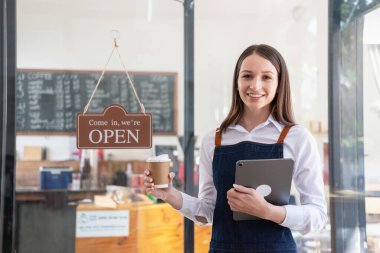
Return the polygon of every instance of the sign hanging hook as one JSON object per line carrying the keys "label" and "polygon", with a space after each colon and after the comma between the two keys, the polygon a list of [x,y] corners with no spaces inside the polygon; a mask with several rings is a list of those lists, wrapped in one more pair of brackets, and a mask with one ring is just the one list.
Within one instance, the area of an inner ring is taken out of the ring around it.
{"label": "sign hanging hook", "polygon": [[112,30],[114,41],[114,47],[118,48],[119,46],[119,44],[120,34],[118,30]]}

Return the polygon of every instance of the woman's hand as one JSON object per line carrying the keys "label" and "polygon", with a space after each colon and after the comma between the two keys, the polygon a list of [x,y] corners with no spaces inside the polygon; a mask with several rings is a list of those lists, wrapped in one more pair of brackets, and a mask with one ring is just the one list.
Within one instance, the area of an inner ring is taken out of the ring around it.
{"label": "woman's hand", "polygon": [[145,170],[144,181],[144,186],[146,190],[146,192],[151,194],[155,197],[159,199],[166,200],[169,194],[173,187],[172,184],[173,179],[175,175],[175,173],[171,172],[168,174],[169,180],[169,187],[167,188],[156,188],[154,187],[154,183],[152,177],[148,176],[150,175],[150,171],[149,170]]}
{"label": "woman's hand", "polygon": [[227,193],[228,204],[229,204],[232,211],[237,211],[249,214],[264,219],[270,220],[279,224],[283,223],[285,219],[286,215],[286,209],[282,206],[276,206],[271,204],[264,199],[264,197],[255,190],[251,188],[247,188],[243,186],[234,184],[234,188],[230,189]]}
{"label": "woman's hand", "polygon": [[234,184],[234,188],[230,189],[227,193],[228,204],[229,204],[232,211],[236,211],[245,213],[256,216],[260,218],[267,219],[268,214],[270,209],[270,203],[267,202],[262,195],[255,190],[251,188],[247,188],[243,186]]}

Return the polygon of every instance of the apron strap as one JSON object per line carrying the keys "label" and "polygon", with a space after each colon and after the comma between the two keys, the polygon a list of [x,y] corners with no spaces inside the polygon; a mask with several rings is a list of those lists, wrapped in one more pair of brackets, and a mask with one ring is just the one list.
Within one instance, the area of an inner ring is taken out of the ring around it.
{"label": "apron strap", "polygon": [[291,127],[292,126],[285,126],[282,131],[277,142],[278,144],[282,144],[283,143],[285,138],[289,131]]}
{"label": "apron strap", "polygon": [[217,147],[221,146],[221,133],[219,128],[217,128],[215,134],[215,147]]}
{"label": "apron strap", "polygon": [[[285,126],[281,133],[277,142],[278,144],[282,144],[291,127],[292,126]],[[221,139],[222,135],[219,128],[217,128],[215,134],[215,147],[217,147],[221,146]]]}

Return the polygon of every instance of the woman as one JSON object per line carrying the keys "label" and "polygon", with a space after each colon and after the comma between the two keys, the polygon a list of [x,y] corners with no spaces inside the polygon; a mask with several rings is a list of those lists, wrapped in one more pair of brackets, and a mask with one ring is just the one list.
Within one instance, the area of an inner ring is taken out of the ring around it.
{"label": "woman", "polygon": [[[185,216],[199,224],[213,223],[213,227],[210,248],[210,253],[223,252],[297,252],[290,229],[304,233],[320,229],[324,226],[327,220],[327,212],[324,194],[321,164],[316,144],[312,136],[304,127],[295,124],[293,116],[289,78],[285,62],[277,50],[267,45],[252,45],[245,50],[238,59],[234,72],[232,105],[229,113],[218,129],[211,132],[203,138],[199,168],[200,172],[199,194],[197,199],[170,187],[166,189],[155,189],[153,181],[146,170],[145,187],[148,192],[170,204]],[[293,182],[300,194],[301,205],[276,206],[269,203],[253,189],[234,184],[236,161],[248,159],[272,159],[275,158],[290,158],[294,160]],[[262,220],[234,221],[232,217],[233,211],[244,212],[261,218]],[[173,178],[174,174],[170,172],[169,179]]]}

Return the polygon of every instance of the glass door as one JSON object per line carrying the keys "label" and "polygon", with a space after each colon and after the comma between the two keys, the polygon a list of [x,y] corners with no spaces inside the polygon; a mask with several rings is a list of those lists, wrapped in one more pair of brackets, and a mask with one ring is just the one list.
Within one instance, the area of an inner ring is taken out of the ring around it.
{"label": "glass door", "polygon": [[373,27],[378,27],[380,23],[378,7],[380,1],[330,1],[329,52],[330,73],[329,90],[329,111],[330,169],[330,201],[332,232],[332,252],[375,252],[379,250],[379,234],[375,231],[380,231],[379,214],[379,176],[378,172],[379,154],[376,144],[380,137],[377,131],[380,122],[378,102],[380,96],[377,76],[379,71],[378,54],[378,46],[380,42]]}
{"label": "glass door", "polygon": [[[184,62],[183,33],[184,8],[181,1],[166,0],[160,1],[144,0],[109,1],[111,2],[40,0],[17,0],[17,42],[16,117],[16,150],[17,154],[15,188],[16,209],[15,250],[20,253],[41,253],[152,252],[184,252],[184,218],[175,210],[165,203],[145,194],[143,186],[143,175],[148,157],[170,150],[173,163],[172,170],[178,172],[183,163],[183,153],[174,151],[180,150],[178,136],[183,134],[183,104]],[[76,145],[75,124],[75,114],[83,111],[103,70],[107,70],[89,106],[89,113],[101,113],[109,104],[120,104],[130,113],[140,113],[140,108],[124,70],[123,63],[128,71],[147,112],[153,114],[153,143],[151,149],[124,149],[78,150]],[[204,252],[208,244],[209,231],[197,229],[196,234],[203,233],[197,238],[207,238],[196,241],[198,252]],[[176,179],[177,188],[184,188],[183,176]],[[114,47],[114,39],[117,40],[119,56],[115,51],[111,58],[110,53]]]}

